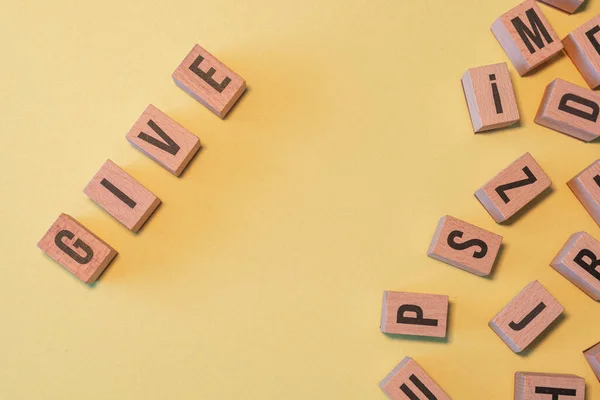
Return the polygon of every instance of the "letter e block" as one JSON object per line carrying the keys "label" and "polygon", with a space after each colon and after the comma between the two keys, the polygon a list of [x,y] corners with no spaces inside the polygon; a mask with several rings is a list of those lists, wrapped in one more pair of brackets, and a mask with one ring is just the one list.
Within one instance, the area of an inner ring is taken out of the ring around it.
{"label": "letter e block", "polygon": [[448,296],[402,292],[385,291],[383,298],[382,314],[380,327],[382,332],[392,334],[412,335],[442,338],[446,336],[447,321],[448,315]]}
{"label": "letter e block", "polygon": [[518,353],[522,351],[529,345],[561,315],[564,309],[562,305],[536,280],[528,285],[505,307],[490,321],[489,325],[494,331],[514,352]]}
{"label": "letter e block", "polygon": [[563,39],[563,44],[566,52],[581,74],[590,88],[595,89],[600,86],[600,14],[599,14],[576,29]]}
{"label": "letter e block", "polygon": [[438,400],[452,400],[411,357],[406,357],[380,382],[379,386],[388,397],[393,400],[435,399]]}
{"label": "letter e block", "polygon": [[568,13],[573,13],[583,4],[585,0],[539,0],[543,2]]}
{"label": "letter e block", "polygon": [[585,400],[585,379],[576,375],[566,374],[534,373],[528,372],[516,372],[514,382],[515,395],[514,400],[551,400],[556,399],[563,400]]}
{"label": "letter e block", "polygon": [[566,183],[598,225],[600,226],[600,160],[597,160],[569,181]]}
{"label": "letter e block", "polygon": [[600,343],[599,343],[584,351],[584,355],[589,364],[599,381],[600,381]]}

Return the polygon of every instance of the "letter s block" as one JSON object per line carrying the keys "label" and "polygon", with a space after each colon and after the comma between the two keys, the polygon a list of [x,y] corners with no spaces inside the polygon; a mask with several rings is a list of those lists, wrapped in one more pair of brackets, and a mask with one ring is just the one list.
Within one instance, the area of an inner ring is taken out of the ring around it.
{"label": "letter s block", "polygon": [[38,247],[54,260],[82,281],[89,284],[93,283],[101,274],[117,254],[115,250],[69,215],[61,214],[38,243]]}
{"label": "letter s block", "polygon": [[563,43],[565,51],[579,71],[591,89],[597,89],[600,85],[600,13],[576,29],[563,39]]}
{"label": "letter s block", "polygon": [[588,349],[584,351],[584,355],[590,366],[594,372],[600,382],[600,343],[597,344]]}
{"label": "letter s block", "polygon": [[379,386],[388,397],[393,400],[435,399],[436,400],[452,400],[411,357],[406,357],[380,382]]}
{"label": "letter s block", "polygon": [[600,160],[597,160],[569,181],[566,183],[598,225],[600,226]]}
{"label": "letter s block", "polygon": [[555,399],[564,400],[585,400],[585,379],[576,375],[566,374],[536,373],[526,372],[516,372],[514,378],[515,400],[551,400]]}
{"label": "letter s block", "polygon": [[418,336],[435,337],[441,338],[446,337],[446,333],[448,313],[448,296],[444,295],[423,294],[403,292],[385,291],[383,298],[382,314],[380,327],[382,332],[392,334],[414,335]]}
{"label": "letter s block", "polygon": [[520,75],[524,75],[557,54],[563,49],[563,45],[534,0],[527,0],[500,16],[491,26],[491,30]]}
{"label": "letter s block", "polygon": [[569,82],[560,79],[556,79],[547,86],[541,103],[534,121],[538,124],[587,142],[594,140],[600,136],[600,124],[598,124],[598,119],[600,111],[600,95],[589,89],[580,87]]}

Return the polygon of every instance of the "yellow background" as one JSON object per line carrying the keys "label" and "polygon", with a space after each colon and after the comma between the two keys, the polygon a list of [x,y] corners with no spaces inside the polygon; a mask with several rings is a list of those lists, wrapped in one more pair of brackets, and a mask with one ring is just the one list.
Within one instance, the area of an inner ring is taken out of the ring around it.
{"label": "yellow background", "polygon": [[[454,399],[511,399],[515,370],[574,373],[586,378],[591,399],[600,397],[600,387],[580,352],[600,339],[598,305],[547,265],[572,233],[583,230],[600,239],[599,229],[564,183],[598,157],[599,143],[586,144],[532,123],[544,89],[556,76],[586,86],[566,55],[522,79],[510,68],[522,117],[520,126],[473,136],[459,78],[467,68],[508,60],[488,28],[497,16],[515,5],[515,1],[214,1],[6,1],[0,14],[2,61],[0,68],[1,189],[0,286],[0,399],[385,399],[377,384],[404,356],[413,356]],[[478,187],[527,150],[532,153],[553,181],[554,192],[510,225],[497,225],[472,195]],[[520,289],[538,278],[566,307],[566,318],[524,355],[513,354],[486,324]],[[37,242],[61,212],[71,214],[121,253],[94,287],[83,285],[36,248]],[[503,235],[506,247],[491,279],[475,276],[426,257],[426,250],[439,218],[447,213]],[[170,74],[196,42],[202,45],[247,80],[249,90],[223,122],[173,84]],[[85,197],[81,190],[108,157],[163,199],[163,204],[138,235],[131,233]],[[124,135],[150,102],[198,135],[205,146],[180,179],[176,178],[128,144]],[[385,289],[449,294],[451,305],[448,341],[391,338],[378,330],[382,293]],[[540,5],[561,38],[600,11],[600,1],[592,0],[585,10],[572,16]]]}

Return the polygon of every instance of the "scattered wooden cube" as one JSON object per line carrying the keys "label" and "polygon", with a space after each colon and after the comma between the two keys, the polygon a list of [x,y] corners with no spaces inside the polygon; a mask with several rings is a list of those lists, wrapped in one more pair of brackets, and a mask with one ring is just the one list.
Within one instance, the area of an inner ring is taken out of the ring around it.
{"label": "scattered wooden cube", "polygon": [[158,109],[154,105],[149,105],[128,133],[126,138],[132,145],[162,166],[176,176],[179,176],[196,153],[200,147],[200,140],[186,129]]}
{"label": "scattered wooden cube", "polygon": [[38,247],[54,260],[82,281],[89,284],[93,283],[101,274],[117,254],[115,250],[73,218],[66,214],[61,214],[38,243]]}
{"label": "scattered wooden cube", "polygon": [[481,188],[475,192],[475,195],[495,221],[499,223],[507,220],[545,190],[550,187],[551,181],[531,155],[530,153],[525,153],[488,182]]}
{"label": "scattered wooden cube", "polygon": [[573,13],[583,4],[585,0],[539,0],[543,2],[568,13]]}
{"label": "scattered wooden cube", "polygon": [[388,397],[393,400],[412,400],[416,399],[445,400],[452,400],[411,357],[406,357],[380,382],[379,386]]}
{"label": "scattered wooden cube", "polygon": [[520,117],[507,63],[500,63],[470,69],[465,72],[462,78],[462,84],[473,127],[475,133],[508,126],[518,122]]}
{"label": "scattered wooden cube", "polygon": [[451,216],[446,215],[440,219],[438,224],[427,254],[431,257],[456,267],[480,276],[486,276],[490,274],[501,246],[502,242],[502,236],[493,233],[460,220]]}
{"label": "scattered wooden cube", "polygon": [[600,343],[597,344],[584,351],[584,355],[589,364],[599,381],[600,381]]}
{"label": "scattered wooden cube", "polygon": [[223,119],[246,89],[245,81],[238,75],[222,63],[199,45],[195,45],[171,76],[178,86],[218,116]]}
{"label": "scattered wooden cube", "polygon": [[576,29],[563,39],[563,43],[565,51],[581,74],[590,88],[595,89],[600,86],[600,13]]}
{"label": "scattered wooden cube", "polygon": [[579,232],[572,235],[551,263],[551,266],[584,292],[597,301],[600,300],[600,243],[591,236],[585,232]]}
{"label": "scattered wooden cube", "polygon": [[549,128],[587,142],[594,140],[600,136],[600,125],[596,124],[600,110],[600,95],[589,89],[583,88],[561,79],[556,79],[547,86],[535,119],[535,123]]}
{"label": "scattered wooden cube", "polygon": [[87,196],[129,229],[136,233],[155,210],[161,202],[156,196],[123,170],[108,159],[105,163],[85,188],[84,192]]}
{"label": "scattered wooden cube", "polygon": [[598,225],[600,226],[600,160],[597,160],[569,181],[566,183]]}
{"label": "scattered wooden cube", "polygon": [[564,48],[562,43],[534,0],[527,0],[500,16],[491,26],[491,30],[520,75],[524,75],[560,52]]}
{"label": "scattered wooden cube", "polygon": [[392,334],[412,335],[442,338],[446,336],[447,321],[448,315],[448,296],[444,295],[423,294],[403,292],[385,291],[383,298],[382,314],[380,327],[382,332]]}
{"label": "scattered wooden cube", "polygon": [[489,325],[494,331],[514,352],[518,353],[522,351],[531,343],[562,314],[564,308],[537,280],[528,285],[505,307],[489,322]]}
{"label": "scattered wooden cube", "polygon": [[527,372],[515,372],[514,387],[515,391],[514,400],[533,400],[544,399],[551,400],[556,399],[585,400],[585,382],[584,378],[570,374],[535,373]]}

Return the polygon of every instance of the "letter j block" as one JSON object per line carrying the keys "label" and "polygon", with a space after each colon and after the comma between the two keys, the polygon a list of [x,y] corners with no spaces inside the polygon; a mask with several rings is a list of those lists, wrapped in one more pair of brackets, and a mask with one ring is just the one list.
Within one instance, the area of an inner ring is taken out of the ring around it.
{"label": "letter j block", "polygon": [[390,399],[395,400],[432,399],[439,400],[451,400],[450,398],[424,370],[410,357],[406,357],[378,384],[382,390]]}
{"label": "letter j block", "polygon": [[566,183],[598,225],[600,226],[600,160],[597,160],[569,181]]}
{"label": "letter j block", "polygon": [[411,335],[442,338],[446,336],[447,321],[448,315],[448,296],[444,295],[423,294],[403,292],[385,291],[383,298],[382,314],[380,327],[382,332],[392,334]]}

